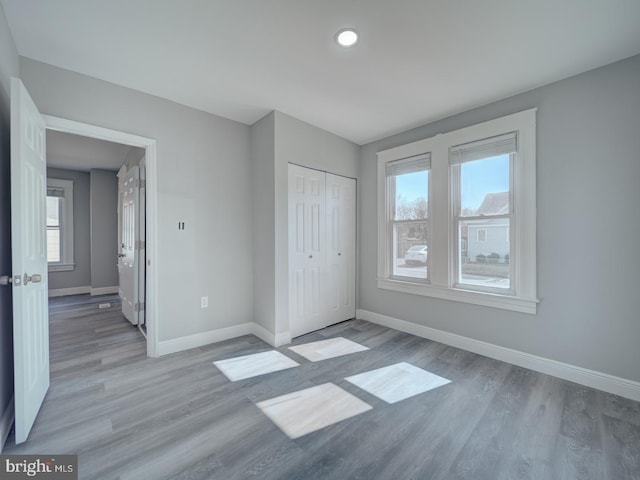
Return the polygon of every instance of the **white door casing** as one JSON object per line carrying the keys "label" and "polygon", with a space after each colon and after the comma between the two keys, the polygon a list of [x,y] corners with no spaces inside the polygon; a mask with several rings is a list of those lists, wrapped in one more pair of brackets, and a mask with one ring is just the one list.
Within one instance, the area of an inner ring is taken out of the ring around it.
{"label": "white door casing", "polygon": [[326,240],[327,250],[327,307],[328,325],[355,317],[355,280],[356,262],[355,253],[356,219],[355,215],[356,201],[356,183],[354,179],[326,173],[326,209],[327,215]]}
{"label": "white door casing", "polygon": [[49,386],[49,336],[48,313],[48,268],[46,254],[46,180],[45,123],[21,80],[12,77],[11,84],[11,176],[13,303],[15,425],[15,442],[20,443],[26,441]]}
{"label": "white door casing", "polygon": [[133,325],[137,325],[139,321],[139,269],[138,260],[139,254],[136,248],[139,241],[139,217],[138,213],[139,201],[140,170],[138,166],[132,166],[123,177],[120,209],[121,213],[121,232],[118,267],[119,273],[119,289],[123,314]]}
{"label": "white door casing", "polygon": [[325,258],[325,173],[289,164],[289,312],[291,336],[294,337],[325,327],[324,300],[323,281]]}
{"label": "white door casing", "polygon": [[[138,301],[146,307],[146,164],[144,156],[140,163],[140,178],[139,199],[137,213],[138,211],[138,235],[140,248],[136,250],[136,262],[138,266]],[[139,312],[138,317],[138,325],[146,325],[146,309],[142,308]]]}
{"label": "white door casing", "polygon": [[355,317],[355,237],[356,233],[355,214],[355,180],[295,165],[289,164],[289,320],[291,336],[295,337]]}

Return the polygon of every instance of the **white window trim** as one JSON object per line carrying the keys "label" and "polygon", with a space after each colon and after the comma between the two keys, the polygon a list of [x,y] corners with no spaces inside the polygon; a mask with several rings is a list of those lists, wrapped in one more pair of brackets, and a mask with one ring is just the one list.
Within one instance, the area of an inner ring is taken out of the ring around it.
{"label": "white window trim", "polygon": [[[384,205],[385,211],[385,226],[389,221],[390,228],[385,228],[385,237],[387,252],[385,255],[385,260],[388,264],[386,265],[385,272],[388,272],[387,277],[400,281],[408,281],[426,284],[430,282],[428,273],[430,270],[430,256],[428,253],[426,266],[427,278],[419,278],[407,277],[393,274],[393,259],[390,255],[395,249],[395,245],[393,245],[393,228],[392,224],[394,223],[391,219],[395,210],[395,199],[387,198]],[[428,173],[427,202],[427,211],[426,218],[418,220],[423,221],[427,224],[427,247],[431,241],[431,175],[430,158],[429,160],[429,167],[425,169]],[[387,176],[385,170],[384,174],[385,189],[390,188],[391,177]],[[396,221],[395,223],[399,223],[402,221]]]}
{"label": "white window trim", "polygon": [[71,271],[75,269],[73,236],[74,232],[73,223],[73,181],[60,179],[48,178],[47,183],[48,187],[60,188],[64,190],[64,205],[61,212],[61,236],[62,240],[61,251],[61,260],[58,262],[48,262],[48,272]]}
{"label": "white window trim", "polygon": [[[531,109],[476,125],[379,152],[378,159],[378,288],[533,314],[537,312],[536,235],[536,109]],[[513,131],[518,131],[518,158],[513,169],[514,209],[516,225],[511,226],[510,233],[514,248],[515,269],[512,280],[512,289],[509,293],[469,290],[456,285],[456,257],[453,218],[454,199],[452,193],[453,188],[449,160],[449,147],[496,136]],[[430,219],[431,231],[429,284],[391,278],[389,269],[386,209],[386,185],[385,166],[387,162],[425,153],[431,153],[430,188]],[[449,208],[431,209],[432,204],[449,205]]]}

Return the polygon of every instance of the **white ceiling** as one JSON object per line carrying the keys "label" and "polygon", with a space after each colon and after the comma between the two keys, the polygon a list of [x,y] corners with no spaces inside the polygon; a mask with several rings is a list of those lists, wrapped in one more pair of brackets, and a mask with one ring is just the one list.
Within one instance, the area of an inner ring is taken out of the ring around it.
{"label": "white ceiling", "polygon": [[118,170],[131,150],[136,148],[131,146],[55,131],[47,130],[46,138],[47,166],[51,167],[84,171],[95,169]]}
{"label": "white ceiling", "polygon": [[[1,0],[20,55],[165,98],[250,125],[274,108],[361,144],[640,53],[640,1],[634,0],[243,0],[109,0],[88,2],[83,0]],[[334,34],[345,25],[359,29],[362,39],[354,49],[339,48],[333,41]]]}

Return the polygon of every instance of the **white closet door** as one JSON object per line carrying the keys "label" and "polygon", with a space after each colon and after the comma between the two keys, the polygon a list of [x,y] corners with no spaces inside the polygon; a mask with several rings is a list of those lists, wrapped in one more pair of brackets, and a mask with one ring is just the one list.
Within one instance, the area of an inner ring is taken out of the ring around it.
{"label": "white closet door", "polygon": [[355,279],[356,261],[355,253],[356,219],[355,215],[356,201],[356,181],[352,179],[327,173],[326,178],[327,246],[327,281],[326,290],[327,326],[336,323],[355,317]]}
{"label": "white closet door", "polygon": [[289,315],[292,338],[327,326],[326,320],[324,294],[325,246],[325,173],[289,164]]}

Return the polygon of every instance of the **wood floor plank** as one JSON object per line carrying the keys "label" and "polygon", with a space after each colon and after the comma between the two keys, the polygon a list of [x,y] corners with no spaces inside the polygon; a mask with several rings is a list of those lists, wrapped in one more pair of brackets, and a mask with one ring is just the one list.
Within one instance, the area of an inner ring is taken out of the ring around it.
{"label": "wood floor plank", "polygon": [[553,377],[537,373],[537,383],[529,398],[523,415],[517,425],[517,430],[509,449],[502,457],[499,464],[500,475],[497,480],[540,480],[552,477],[551,464],[554,453],[554,444],[560,428],[565,392],[565,382]]}
{"label": "wood floor plank", "polygon": [[[603,452],[597,447],[583,443],[575,439],[559,434],[555,446],[555,451],[552,470],[553,478],[560,480],[607,480],[604,467]],[[618,480],[615,476],[608,480]]]}
{"label": "wood floor plank", "polygon": [[603,417],[603,424],[605,432],[604,449],[606,453],[604,457],[608,474],[608,478],[619,480],[640,480],[640,427],[634,423],[625,421],[605,415]]}
{"label": "wood floor plank", "polygon": [[592,389],[575,384],[567,383],[567,391],[563,407],[563,412],[560,431],[564,436],[574,439],[584,445],[589,445],[594,448],[601,449],[601,439],[602,435],[600,417],[602,406],[603,397],[602,393]]}

